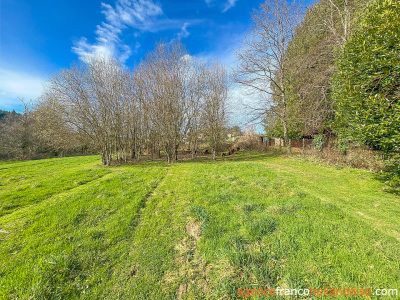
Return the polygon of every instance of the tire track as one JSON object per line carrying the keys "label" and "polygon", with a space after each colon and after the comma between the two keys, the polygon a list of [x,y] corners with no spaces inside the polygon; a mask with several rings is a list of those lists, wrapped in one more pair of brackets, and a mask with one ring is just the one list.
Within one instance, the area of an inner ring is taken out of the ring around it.
{"label": "tire track", "polygon": [[135,217],[131,224],[132,230],[134,231],[139,224],[144,210],[146,209],[149,199],[153,196],[155,192],[158,188],[165,180],[169,174],[171,170],[172,169],[167,169],[167,171],[163,178],[161,178],[159,182],[147,193],[139,203],[137,212]]}
{"label": "tire track", "polygon": [[0,220],[2,221],[7,218],[15,214],[22,213],[22,214],[27,211],[29,211],[36,208],[40,208],[43,205],[47,203],[64,194],[67,194],[79,189],[86,188],[90,185],[99,181],[102,181],[114,175],[116,175],[116,173],[112,172],[100,176],[97,178],[87,182],[81,185],[76,186],[72,186],[56,194],[49,195],[49,196],[45,198],[40,201],[30,204],[25,205],[15,209],[9,212],[4,212],[2,215],[0,211]]}

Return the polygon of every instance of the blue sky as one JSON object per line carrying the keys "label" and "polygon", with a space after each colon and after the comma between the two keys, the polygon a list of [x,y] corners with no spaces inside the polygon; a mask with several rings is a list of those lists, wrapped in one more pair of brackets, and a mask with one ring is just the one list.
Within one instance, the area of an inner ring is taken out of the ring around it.
{"label": "blue sky", "polygon": [[203,0],[181,1],[163,0],[159,1],[145,0],[56,0],[41,0],[37,1],[19,0],[2,0],[0,22],[0,109],[18,109],[19,105],[18,97],[35,99],[41,93],[43,81],[61,68],[68,67],[73,63],[82,60],[94,53],[108,52],[113,54],[128,66],[133,66],[142,59],[147,52],[153,49],[155,42],[180,37],[191,54],[208,58],[217,58],[229,65],[234,62],[234,50],[251,23],[250,12],[262,2],[257,0]]}

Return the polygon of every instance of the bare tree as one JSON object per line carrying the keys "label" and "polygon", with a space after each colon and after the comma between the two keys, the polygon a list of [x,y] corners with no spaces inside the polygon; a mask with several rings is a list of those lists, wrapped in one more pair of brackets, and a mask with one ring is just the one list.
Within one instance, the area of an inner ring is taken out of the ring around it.
{"label": "bare tree", "polygon": [[207,72],[207,88],[205,92],[203,112],[204,126],[204,130],[208,138],[210,147],[212,152],[213,158],[215,161],[218,150],[225,138],[226,114],[226,109],[228,86],[228,77],[225,68],[219,63],[215,63]]}
{"label": "bare tree", "polygon": [[140,88],[140,100],[149,119],[150,128],[152,133],[158,134],[159,141],[166,155],[168,163],[177,160],[178,149],[191,127],[193,121],[196,116],[196,89],[195,70],[192,66],[191,58],[187,53],[182,44],[179,42],[163,43],[157,45],[155,50],[149,54],[136,72],[136,79]]}
{"label": "bare tree", "polygon": [[32,111],[32,117],[34,120],[34,134],[38,141],[40,141],[41,146],[50,148],[52,151],[58,155],[63,156],[64,151],[72,149],[76,149],[84,145],[83,138],[80,133],[69,126],[68,125],[64,117],[56,99],[49,97],[49,95],[44,94],[39,98],[36,106]]}
{"label": "bare tree", "polygon": [[286,0],[271,0],[261,5],[259,10],[252,13],[252,18],[254,25],[243,43],[243,48],[236,53],[239,63],[235,79],[240,84],[253,90],[261,96],[264,100],[265,110],[273,110],[274,115],[282,122],[284,139],[290,153],[291,148],[288,134],[290,126],[287,113],[288,105],[287,89],[288,81],[286,66],[286,57],[285,53],[288,46],[295,33],[296,26],[298,25],[302,15],[302,9],[295,0],[290,2]]}
{"label": "bare tree", "polygon": [[205,92],[207,88],[207,67],[204,62],[187,57],[190,63],[190,68],[187,73],[185,81],[186,96],[188,101],[188,117],[189,117],[187,125],[188,127],[187,138],[192,154],[192,159],[196,156],[198,152],[205,123],[202,112],[204,105]]}
{"label": "bare tree", "polygon": [[126,79],[130,77],[117,61],[104,57],[97,57],[87,64],[75,66],[57,73],[50,81],[46,92],[47,96],[58,101],[58,106],[67,123],[75,130],[85,134],[101,153],[103,164],[110,165],[114,154],[118,161],[126,161],[131,149],[131,134],[128,130],[130,119],[135,117],[129,104],[133,95],[128,87],[132,82]]}

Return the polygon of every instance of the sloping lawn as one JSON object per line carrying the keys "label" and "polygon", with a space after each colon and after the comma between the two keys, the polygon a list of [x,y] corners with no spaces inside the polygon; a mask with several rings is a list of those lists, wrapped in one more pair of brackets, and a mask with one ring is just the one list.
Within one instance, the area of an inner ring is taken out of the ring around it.
{"label": "sloping lawn", "polygon": [[[99,156],[70,158],[0,164],[0,299],[225,299],[238,298],[238,289],[264,289],[325,288],[400,289],[400,197],[385,191],[385,186],[368,171],[317,165],[303,160],[263,154],[240,153],[232,157],[220,159],[214,163],[208,160],[189,161],[168,165],[163,162],[155,162],[106,168],[101,166]],[[252,299],[263,299],[267,296],[252,296]],[[363,299],[376,297],[358,296]]]}

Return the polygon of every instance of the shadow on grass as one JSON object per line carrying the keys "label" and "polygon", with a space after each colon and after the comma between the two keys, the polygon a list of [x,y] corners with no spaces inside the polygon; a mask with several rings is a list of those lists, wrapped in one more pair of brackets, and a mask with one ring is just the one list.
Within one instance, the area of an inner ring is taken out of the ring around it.
{"label": "shadow on grass", "polygon": [[214,161],[211,155],[207,155],[199,156],[194,158],[188,157],[178,157],[178,161],[168,164],[164,158],[153,159],[145,157],[138,161],[129,161],[126,163],[114,164],[110,167],[115,168],[123,168],[127,166],[135,166],[135,168],[145,168],[150,166],[159,167],[169,167],[173,165],[188,164],[215,164],[229,162],[236,162],[255,161],[264,160],[270,158],[276,158],[284,155],[284,152],[274,151],[262,152],[240,151],[232,155],[223,157],[219,156]]}
{"label": "shadow on grass", "polygon": [[400,167],[396,165],[391,165],[393,166],[388,166],[384,169],[379,171],[374,172],[374,178],[382,183],[386,186],[382,189],[386,192],[398,196],[400,196]]}
{"label": "shadow on grass", "polygon": [[274,158],[279,157],[283,155],[283,153],[275,152],[259,152],[241,151],[229,156],[220,157],[222,156],[217,157],[216,160],[213,160],[211,155],[205,157],[201,157],[193,159],[183,160],[179,160],[175,163],[182,164],[199,164],[197,163],[212,164],[230,162],[236,162],[255,161],[264,160],[268,158]]}

